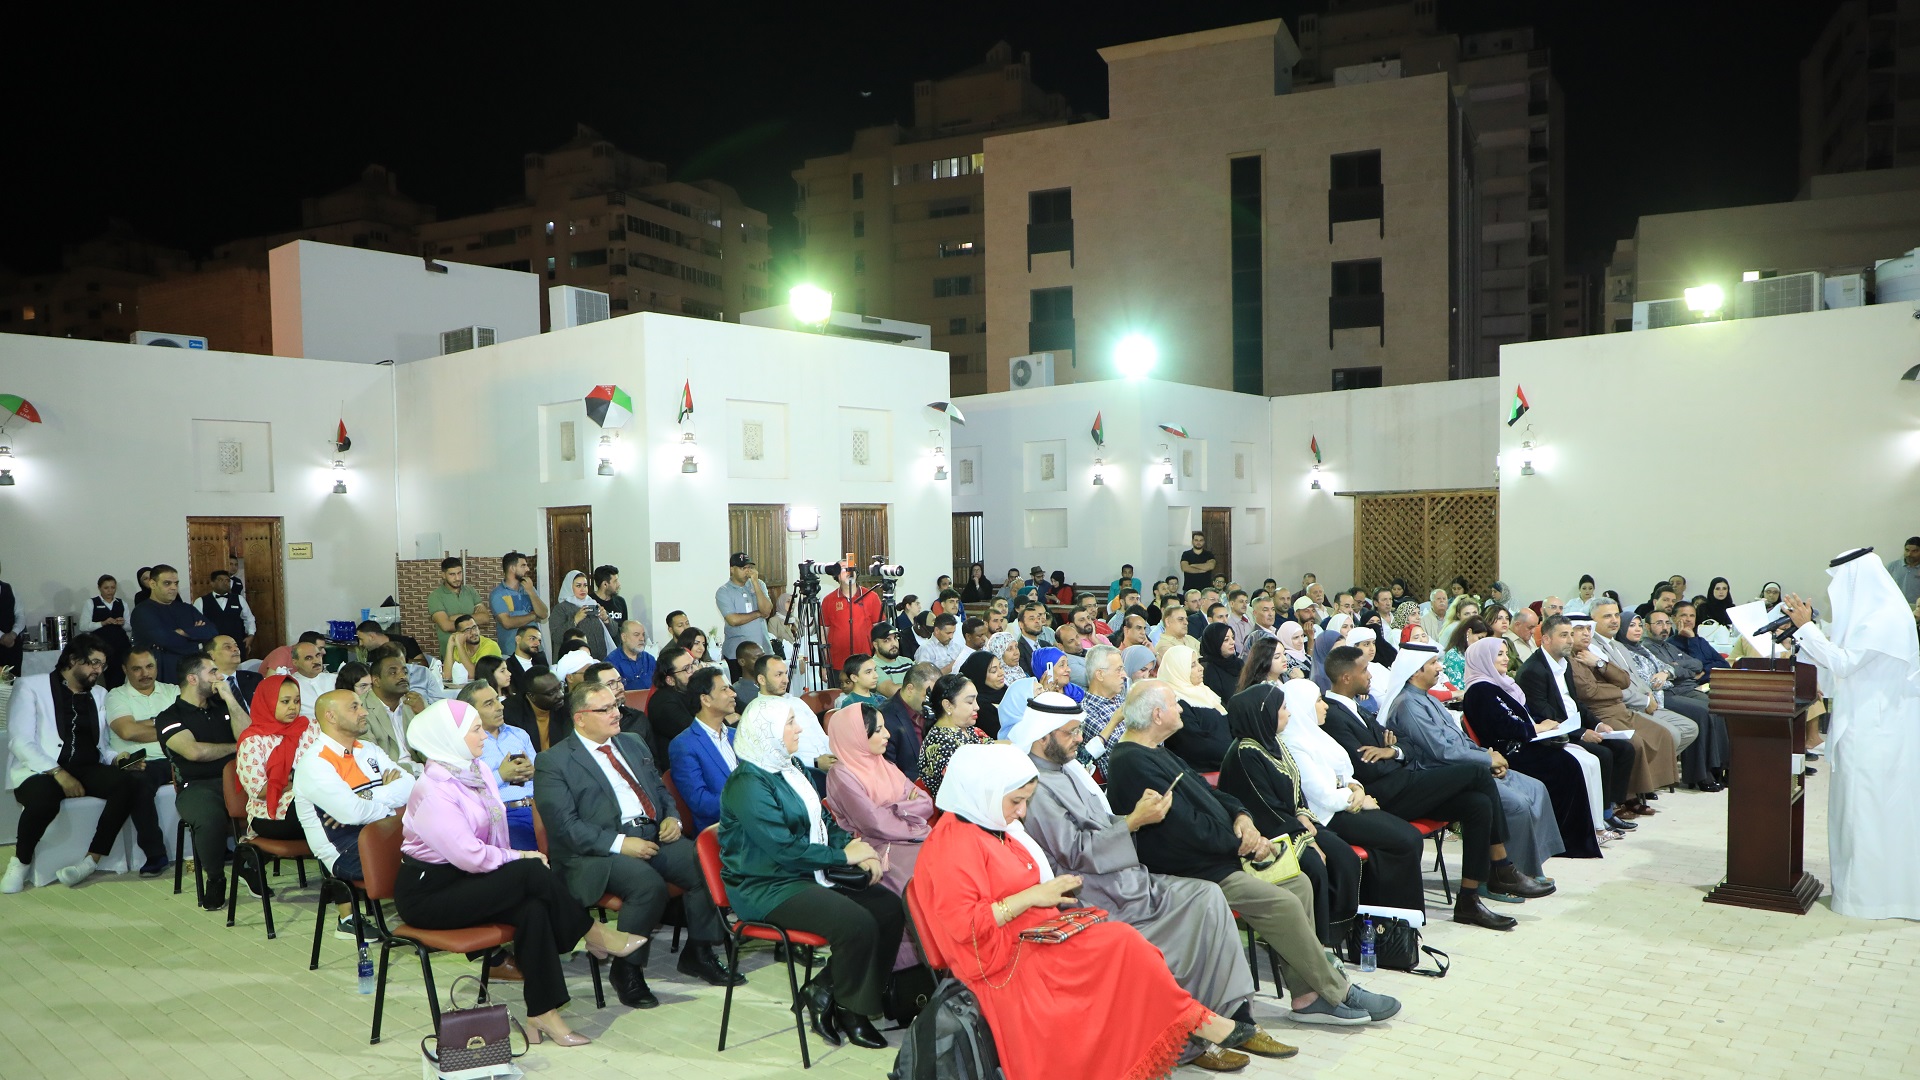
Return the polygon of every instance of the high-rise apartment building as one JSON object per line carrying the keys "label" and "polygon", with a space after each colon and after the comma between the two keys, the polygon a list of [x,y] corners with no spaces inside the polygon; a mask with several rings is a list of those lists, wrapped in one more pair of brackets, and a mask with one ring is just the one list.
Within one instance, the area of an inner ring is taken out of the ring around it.
{"label": "high-rise apartment building", "polygon": [[915,83],[912,126],[889,125],[858,130],[847,153],[809,159],[793,175],[798,187],[796,207],[807,281],[834,292],[838,309],[930,325],[935,349],[949,353],[953,394],[984,393],[988,379],[983,142],[987,135],[1063,125],[1070,119],[1065,100],[1034,85],[1028,54],[1015,59],[1010,45],[996,43],[981,64],[946,78]]}
{"label": "high-rise apartment building", "polygon": [[[61,269],[50,273],[17,275],[0,271],[0,332],[126,342],[136,330],[163,328],[141,324],[139,301],[140,287],[186,271],[192,266],[184,251],[154,244],[137,235],[127,223],[115,219],[100,236],[64,248]],[[178,333],[192,333],[191,328],[165,328]]]}
{"label": "high-rise apartment building", "polygon": [[1800,183],[1803,196],[1817,175],[1920,164],[1920,0],[1849,0],[1841,4],[1800,65]]}
{"label": "high-rise apartment building", "polygon": [[767,306],[769,249],[766,215],[743,204],[734,188],[714,180],[674,180],[667,166],[625,152],[584,124],[570,141],[550,151],[525,155],[525,201],[482,213],[421,226],[422,245],[434,258],[540,273],[549,285],[572,285],[607,293],[613,315],[645,310],[737,321],[741,311]]}
{"label": "high-rise apartment building", "polygon": [[1557,294],[1565,274],[1562,94],[1550,68],[1550,50],[1537,46],[1532,29],[1520,28],[1459,36],[1440,27],[1435,0],[1384,3],[1379,0],[1332,0],[1325,12],[1299,16],[1297,27],[1301,60],[1294,70],[1296,91],[1445,71],[1460,94],[1472,139],[1474,181],[1479,193],[1478,318],[1472,350],[1458,374],[1463,377],[1497,375],[1500,345],[1563,335]]}
{"label": "high-rise apartment building", "polygon": [[989,390],[1009,389],[1011,356],[1053,352],[1055,381],[1074,382],[1115,377],[1115,344],[1135,332],[1158,343],[1157,378],[1269,396],[1440,380],[1472,374],[1480,230],[1469,131],[1461,104],[1446,73],[1334,83],[1316,92],[1295,92],[1296,43],[1279,19],[1101,49],[1109,74],[1109,119],[990,137],[985,141]]}

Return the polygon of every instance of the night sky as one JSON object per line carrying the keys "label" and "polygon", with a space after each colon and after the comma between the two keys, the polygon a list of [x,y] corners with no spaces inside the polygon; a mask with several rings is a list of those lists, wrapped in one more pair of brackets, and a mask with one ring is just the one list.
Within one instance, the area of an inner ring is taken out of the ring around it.
{"label": "night sky", "polygon": [[[667,163],[682,176],[725,179],[773,220],[776,254],[794,244],[791,171],[807,156],[844,151],[853,128],[911,117],[911,83],[976,64],[999,38],[1032,55],[1037,82],[1066,96],[1076,112],[1105,114],[1106,74],[1097,47],[1298,13],[1321,4],[1217,1],[1201,4],[777,5],[756,22],[742,5],[526,5],[517,13],[422,14],[394,5],[308,27],[305,13],[257,12],[255,22],[127,15],[67,4],[59,13],[16,26],[1,80],[9,107],[0,266],[29,273],[57,267],[60,247],[122,218],[153,239],[201,253],[225,239],[297,227],[299,200],[351,182],[369,161],[394,169],[404,192],[453,217],[519,199],[522,155],[564,142],[583,121],[631,152]],[[1442,1],[1442,26],[1462,33],[1532,24],[1566,94],[1569,257],[1574,266],[1595,269],[1640,214],[1789,199],[1796,191],[1798,64],[1838,0],[1787,3]]]}

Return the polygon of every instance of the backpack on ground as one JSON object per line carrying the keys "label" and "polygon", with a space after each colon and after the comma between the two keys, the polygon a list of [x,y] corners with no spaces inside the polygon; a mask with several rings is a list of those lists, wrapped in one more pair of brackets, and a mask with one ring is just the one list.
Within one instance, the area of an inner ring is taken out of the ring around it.
{"label": "backpack on ground", "polygon": [[955,978],[943,978],[907,1030],[888,1080],[1004,1080],[993,1038],[976,997]]}

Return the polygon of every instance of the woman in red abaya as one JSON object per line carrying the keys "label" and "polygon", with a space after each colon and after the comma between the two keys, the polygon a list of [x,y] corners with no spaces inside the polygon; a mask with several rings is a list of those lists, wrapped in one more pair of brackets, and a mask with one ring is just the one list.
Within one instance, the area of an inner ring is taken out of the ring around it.
{"label": "woman in red abaya", "polygon": [[938,806],[946,812],[921,850],[911,888],[931,924],[923,927],[964,985],[978,997],[1008,1080],[1095,1076],[1104,1080],[1150,1080],[1169,1074],[1192,1036],[1230,1049],[1252,1038],[1258,1029],[1214,1014],[1177,986],[1162,955],[1130,925],[1116,921],[1100,922],[1057,944],[1020,941],[1019,932],[1055,918],[1081,880],[1073,875],[1057,876],[1022,824],[1038,773],[1023,748],[993,743],[956,749],[939,792]]}

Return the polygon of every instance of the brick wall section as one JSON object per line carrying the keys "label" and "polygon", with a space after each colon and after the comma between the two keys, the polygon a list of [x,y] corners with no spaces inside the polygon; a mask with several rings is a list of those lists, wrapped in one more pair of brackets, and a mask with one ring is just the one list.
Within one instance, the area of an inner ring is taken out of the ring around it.
{"label": "brick wall section", "polygon": [[[433,590],[440,586],[440,559],[396,561],[397,598],[401,611],[402,631],[420,641],[423,648],[432,649],[436,640],[433,623],[428,614],[428,600]],[[499,556],[466,554],[466,584],[480,595],[482,602],[502,578]],[[484,634],[492,636],[495,630],[491,616],[482,616],[480,620]],[[529,562],[537,571],[537,561],[529,555]]]}

